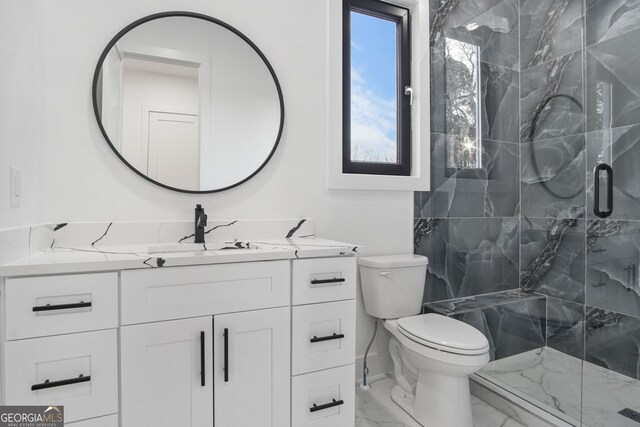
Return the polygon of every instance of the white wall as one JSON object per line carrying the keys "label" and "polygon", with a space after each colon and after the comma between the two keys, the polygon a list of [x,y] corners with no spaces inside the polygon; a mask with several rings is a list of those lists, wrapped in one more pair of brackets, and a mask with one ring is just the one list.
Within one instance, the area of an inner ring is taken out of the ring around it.
{"label": "white wall", "polygon": [[[309,217],[315,219],[317,235],[365,245],[367,255],[412,251],[413,196],[411,192],[394,192],[327,190],[325,184],[327,76],[327,2],[336,0],[138,0],[134,2],[127,0],[4,0],[1,7],[0,41],[4,54],[6,39],[11,39],[12,61],[3,61],[1,84],[23,88],[11,88],[9,106],[2,95],[0,123],[17,122],[6,137],[4,126],[0,126],[2,155],[0,159],[0,228],[29,222],[62,221],[191,219],[195,203],[202,203],[211,218],[278,218]],[[172,192],[154,186],[136,175],[119,161],[103,139],[95,120],[91,102],[91,85],[95,65],[103,49],[113,35],[129,23],[143,16],[164,10],[189,10],[214,16],[236,27],[254,41],[270,61],[282,85],[286,112],[285,127],[280,146],[269,164],[254,178],[238,188],[217,195],[189,195]],[[24,164],[28,205],[20,211],[8,209],[8,172],[6,164]],[[358,354],[363,353],[371,330],[371,322],[360,306],[358,316]],[[26,40],[20,49],[13,44],[20,39]],[[387,360],[381,362],[382,369],[389,369]],[[382,339],[377,347],[386,350]],[[27,10],[42,18],[35,20]]]}
{"label": "white wall", "polygon": [[[0,68],[0,228],[29,224],[37,221],[42,211],[42,204],[39,197],[41,178],[40,168],[43,149],[43,117],[42,92],[45,67],[43,53],[45,43],[42,28],[42,17],[43,11],[41,5],[28,1],[11,0],[0,2],[0,57],[2,61]],[[23,194],[21,208],[10,208],[9,187],[9,171],[10,165],[19,169],[23,172]]]}

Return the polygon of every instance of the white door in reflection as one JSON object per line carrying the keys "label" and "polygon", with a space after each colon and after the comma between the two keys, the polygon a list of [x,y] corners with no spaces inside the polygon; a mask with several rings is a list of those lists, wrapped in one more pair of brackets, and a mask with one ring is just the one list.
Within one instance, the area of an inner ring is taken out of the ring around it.
{"label": "white door in reflection", "polygon": [[160,58],[139,55],[134,58],[125,58],[122,62],[122,109],[121,152],[136,168],[150,178],[159,182],[167,182],[180,188],[195,189],[200,188],[200,122],[199,118],[200,100],[199,69],[197,65]]}
{"label": "white door in reflection", "polygon": [[169,112],[155,111],[150,111],[148,115],[148,177],[160,182],[170,182],[181,188],[200,188],[199,178],[200,174],[199,161],[200,156],[199,129],[199,118],[197,114],[177,114]]}

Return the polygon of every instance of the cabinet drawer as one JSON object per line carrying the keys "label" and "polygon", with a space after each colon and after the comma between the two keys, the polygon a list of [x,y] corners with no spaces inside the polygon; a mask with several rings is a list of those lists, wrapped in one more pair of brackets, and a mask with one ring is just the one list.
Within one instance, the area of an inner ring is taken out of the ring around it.
{"label": "cabinet drawer", "polygon": [[6,342],[4,363],[6,399],[6,405],[65,405],[65,422],[71,422],[118,412],[117,331],[110,330]]}
{"label": "cabinet drawer", "polygon": [[106,273],[52,276],[6,279],[6,337],[10,340],[112,328],[117,327],[118,317],[117,299],[118,283],[117,273]]}
{"label": "cabinet drawer", "polygon": [[343,300],[355,298],[356,278],[356,257],[337,257],[331,258],[297,260],[293,261],[293,280],[292,284],[294,305]]}
{"label": "cabinet drawer", "polygon": [[64,423],[69,427],[118,427],[118,415],[114,414],[109,416],[101,417],[77,422],[68,424]]}
{"label": "cabinet drawer", "polygon": [[293,308],[292,323],[292,374],[296,375],[352,363],[355,358],[355,299],[337,302],[299,306]]}
{"label": "cabinet drawer", "polygon": [[353,427],[355,418],[355,364],[342,367],[293,377],[292,382],[292,426],[301,427],[307,426],[320,427]]}
{"label": "cabinet drawer", "polygon": [[289,305],[290,298],[289,294],[290,272],[289,261],[277,261],[166,268],[146,270],[123,271],[121,278],[121,313],[123,325],[200,316],[282,306]]}

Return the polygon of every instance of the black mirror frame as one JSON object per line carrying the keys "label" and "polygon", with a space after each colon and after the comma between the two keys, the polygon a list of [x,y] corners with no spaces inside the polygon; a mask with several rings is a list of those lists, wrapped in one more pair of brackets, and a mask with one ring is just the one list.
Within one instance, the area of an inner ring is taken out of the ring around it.
{"label": "black mirror frame", "polygon": [[[107,45],[99,58],[94,74],[92,86],[92,100],[95,117],[101,132],[109,146],[121,161],[138,175],[150,182],[163,188],[177,192],[193,194],[205,194],[221,192],[237,187],[248,181],[260,172],[272,158],[278,146],[283,133],[285,112],[284,107],[284,101],[281,87],[273,68],[263,53],[248,37],[232,26],[218,19],[200,13],[181,11],[171,11],[152,14],[137,20],[127,26],[115,35]],[[251,174],[237,183],[218,189],[202,191],[180,189],[162,183],[150,178],[131,165],[113,145],[102,123],[98,106],[97,96],[98,84],[103,64],[108,54],[116,43],[126,34],[133,29],[147,22],[166,17],[186,17],[204,20],[220,26],[232,32],[248,44],[260,57],[271,74],[275,84],[280,104],[280,122],[277,136],[271,151],[263,163]]]}

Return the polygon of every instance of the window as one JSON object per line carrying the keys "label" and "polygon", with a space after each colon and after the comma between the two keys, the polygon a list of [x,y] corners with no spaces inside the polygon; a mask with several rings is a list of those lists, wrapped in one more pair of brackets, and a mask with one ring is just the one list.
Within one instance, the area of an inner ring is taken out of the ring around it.
{"label": "window", "polygon": [[343,173],[385,175],[400,175],[409,176],[411,172],[411,113],[412,93],[410,79],[410,17],[407,9],[376,0],[344,0],[343,15]]}

